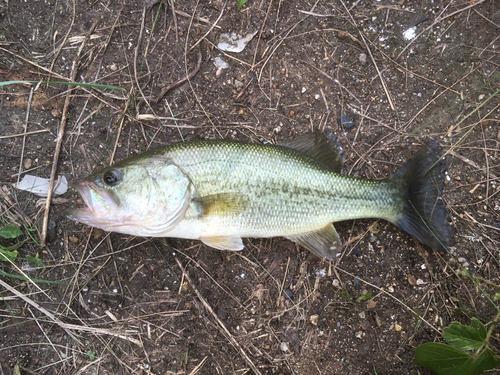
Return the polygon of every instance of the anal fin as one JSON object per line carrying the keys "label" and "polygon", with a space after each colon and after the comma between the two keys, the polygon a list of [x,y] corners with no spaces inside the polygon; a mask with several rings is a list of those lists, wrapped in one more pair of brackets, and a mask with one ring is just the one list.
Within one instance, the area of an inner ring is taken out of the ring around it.
{"label": "anal fin", "polygon": [[201,237],[200,240],[207,245],[214,248],[221,250],[227,250],[238,251],[243,249],[244,247],[241,237],[231,236],[212,236],[208,237]]}
{"label": "anal fin", "polygon": [[316,231],[308,232],[293,236],[285,237],[288,239],[299,244],[315,254],[328,260],[335,260],[341,248],[342,244],[337,232],[332,224],[328,224],[328,225]]}

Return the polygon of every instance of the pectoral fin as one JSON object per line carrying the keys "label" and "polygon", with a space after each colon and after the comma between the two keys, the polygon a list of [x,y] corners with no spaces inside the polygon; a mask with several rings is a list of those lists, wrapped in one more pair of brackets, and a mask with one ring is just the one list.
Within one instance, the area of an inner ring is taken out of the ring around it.
{"label": "pectoral fin", "polygon": [[227,250],[238,251],[243,249],[244,247],[242,240],[240,237],[216,236],[210,237],[201,237],[200,240],[207,245],[214,248],[221,250]]}
{"label": "pectoral fin", "polygon": [[341,248],[342,244],[337,232],[332,224],[328,224],[327,226],[316,231],[301,234],[293,236],[285,237],[295,242],[309,250],[315,254],[328,260],[335,260]]}
{"label": "pectoral fin", "polygon": [[192,198],[193,203],[199,207],[199,216],[213,215],[217,216],[231,214],[237,214],[245,211],[248,205],[248,196],[236,193],[222,193],[201,197]]}

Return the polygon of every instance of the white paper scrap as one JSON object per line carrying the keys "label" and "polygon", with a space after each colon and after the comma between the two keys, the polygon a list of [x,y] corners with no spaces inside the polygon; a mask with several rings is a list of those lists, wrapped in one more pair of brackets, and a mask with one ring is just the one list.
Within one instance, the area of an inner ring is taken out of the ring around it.
{"label": "white paper scrap", "polygon": [[[50,179],[38,177],[33,175],[25,174],[23,178],[15,187],[20,190],[28,191],[36,195],[43,197],[47,197],[48,193]],[[54,181],[53,187],[56,189],[53,192],[54,195],[61,195],[65,193],[68,188],[68,184],[65,176],[62,176],[59,183],[59,179]]]}
{"label": "white paper scrap", "polygon": [[243,36],[239,34],[235,33],[222,34],[219,39],[218,48],[223,51],[231,52],[235,52],[237,53],[243,51],[246,46],[251,39],[256,35],[257,31]]}

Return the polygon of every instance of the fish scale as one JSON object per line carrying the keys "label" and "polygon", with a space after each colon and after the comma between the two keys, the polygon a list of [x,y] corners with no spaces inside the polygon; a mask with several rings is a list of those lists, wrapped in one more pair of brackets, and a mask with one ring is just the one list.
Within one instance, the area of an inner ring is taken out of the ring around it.
{"label": "fish scale", "polygon": [[[219,219],[227,231],[240,230],[243,237],[270,237],[280,235],[292,235],[317,228],[329,222],[341,221],[361,217],[393,217],[395,213],[394,188],[389,180],[376,181],[362,180],[336,174],[324,169],[313,160],[285,147],[272,145],[220,142],[197,142],[195,147],[185,147],[173,146],[171,150],[165,149],[165,156],[177,165],[182,165],[182,169],[190,178],[201,196],[216,194],[221,191],[240,193],[250,197],[248,211],[236,214],[227,213],[226,217]],[[212,222],[212,227],[220,224]]]}
{"label": "fish scale", "polygon": [[439,250],[446,248],[450,235],[447,213],[440,197],[444,166],[441,149],[435,141],[425,146],[397,172],[390,179],[370,180],[341,175],[338,155],[322,134],[309,134],[279,145],[266,145],[224,140],[189,142],[162,147],[124,160],[94,173],[79,183],[79,188],[88,208],[74,210],[67,215],[72,219],[104,229],[130,234],[198,239],[211,246],[220,249],[239,250],[243,248],[242,237],[268,237],[285,236],[326,259],[334,259],[341,246],[341,241],[331,222],[363,218],[380,218],[388,220],[418,238],[422,242]]}

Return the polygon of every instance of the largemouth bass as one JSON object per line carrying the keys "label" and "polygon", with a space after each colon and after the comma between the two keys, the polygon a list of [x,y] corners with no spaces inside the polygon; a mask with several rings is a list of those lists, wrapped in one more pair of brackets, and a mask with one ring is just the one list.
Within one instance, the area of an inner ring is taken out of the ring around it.
{"label": "largemouth bass", "polygon": [[443,155],[437,141],[430,142],[419,151],[389,179],[371,180],[350,177],[339,174],[341,166],[337,152],[322,134],[310,134],[276,145],[265,145],[226,140],[187,142],[158,148],[124,160],[94,173],[77,183],[77,187],[87,207],[70,211],[67,215],[70,219],[106,230],[139,236],[172,237],[200,240],[209,246],[224,250],[241,250],[244,246],[241,238],[256,237],[266,238],[281,236],[296,242],[321,257],[331,260],[335,259],[341,247],[341,242],[332,222],[364,218],[381,218],[387,220],[417,238],[420,242],[442,252],[446,249],[450,236],[447,214],[440,196],[444,172]]}

